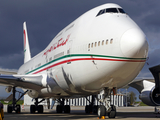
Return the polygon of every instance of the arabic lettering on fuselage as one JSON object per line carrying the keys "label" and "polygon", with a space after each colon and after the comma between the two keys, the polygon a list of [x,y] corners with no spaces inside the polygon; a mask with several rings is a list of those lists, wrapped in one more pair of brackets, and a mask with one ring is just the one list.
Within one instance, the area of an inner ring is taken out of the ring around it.
{"label": "arabic lettering on fuselage", "polygon": [[68,35],[66,40],[62,40],[64,39],[62,38],[57,42],[59,43],[55,43],[42,55],[46,55],[50,52],[60,47],[61,46],[63,46],[68,42],[70,35]]}

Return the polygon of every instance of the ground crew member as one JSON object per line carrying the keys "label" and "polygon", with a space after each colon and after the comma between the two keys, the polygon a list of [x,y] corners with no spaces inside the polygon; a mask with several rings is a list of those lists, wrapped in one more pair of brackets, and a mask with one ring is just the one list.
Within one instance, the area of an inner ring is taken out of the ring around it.
{"label": "ground crew member", "polygon": [[4,113],[3,109],[3,105],[0,101],[0,120],[4,120]]}

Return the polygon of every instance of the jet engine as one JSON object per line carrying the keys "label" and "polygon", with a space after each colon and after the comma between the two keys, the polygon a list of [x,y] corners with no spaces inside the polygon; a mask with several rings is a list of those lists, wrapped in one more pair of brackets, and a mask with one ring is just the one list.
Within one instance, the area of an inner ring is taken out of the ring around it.
{"label": "jet engine", "polygon": [[144,103],[150,106],[160,106],[160,94],[158,94],[158,90],[156,88],[155,90],[155,85],[154,87],[145,89],[143,89],[139,97],[142,101]]}
{"label": "jet engine", "polygon": [[12,87],[10,86],[9,86],[5,88],[5,90],[8,94],[9,93],[12,91]]}
{"label": "jet engine", "polygon": [[30,90],[26,93],[32,98],[37,98],[39,94],[37,91],[33,90]]}
{"label": "jet engine", "polygon": [[[129,86],[133,87],[139,91],[140,95],[139,97],[142,101],[143,102],[148,105],[151,106],[160,106],[160,65],[157,65],[159,66],[155,66],[148,69],[151,71],[151,72],[154,78],[155,79],[152,78],[151,80],[150,78],[146,79],[134,80],[131,84],[130,82]],[[155,82],[154,84],[153,79]]]}

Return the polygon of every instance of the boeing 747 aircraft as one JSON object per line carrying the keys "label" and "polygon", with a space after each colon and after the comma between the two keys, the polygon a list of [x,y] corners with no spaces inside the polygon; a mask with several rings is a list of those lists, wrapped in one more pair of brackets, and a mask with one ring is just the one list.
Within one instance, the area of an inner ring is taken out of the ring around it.
{"label": "boeing 747 aircraft", "polygon": [[[35,104],[30,106],[30,112],[33,113],[38,112],[43,114],[43,106],[38,104],[45,99],[52,98],[56,99],[59,103],[56,109],[58,113],[70,113],[70,105],[64,105],[64,99],[70,98],[85,97],[91,95],[94,97],[99,93],[103,94],[103,98],[98,100],[105,104],[95,107],[93,99],[85,109],[86,113],[94,112],[97,111],[99,117],[106,116],[106,112],[108,113],[108,117],[113,118],[116,116],[116,107],[109,102],[108,99],[110,97],[111,93],[116,94],[116,90],[131,82],[139,73],[144,65],[148,54],[148,45],[145,34],[143,32],[138,26],[125,12],[122,7],[116,4],[108,3],[110,4],[105,4],[92,9],[82,15],[58,33],[46,48],[36,56],[31,57],[27,31],[26,22],[23,23],[24,28],[23,32],[24,36],[24,64],[19,69],[17,75],[0,75],[0,84],[7,86],[5,91],[9,92],[13,91],[13,101],[12,105],[8,105],[8,113],[12,113],[12,111],[20,112],[20,105],[16,105],[15,95],[16,87],[23,88],[25,92],[22,96],[27,93],[32,98],[35,100]],[[37,100],[42,97],[41,101]]]}

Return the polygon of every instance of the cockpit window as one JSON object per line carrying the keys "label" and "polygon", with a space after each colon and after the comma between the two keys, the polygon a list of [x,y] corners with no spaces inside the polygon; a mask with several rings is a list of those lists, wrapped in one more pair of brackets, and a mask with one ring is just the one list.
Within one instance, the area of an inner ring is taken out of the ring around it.
{"label": "cockpit window", "polygon": [[123,9],[119,8],[118,9],[120,13],[125,13],[125,11]]}
{"label": "cockpit window", "polygon": [[97,15],[98,16],[104,13],[105,13],[105,9],[102,10],[101,9]]}
{"label": "cockpit window", "polygon": [[98,12],[97,16],[101,15],[105,13],[125,13],[125,11],[121,8],[106,8],[108,9],[103,9]]}
{"label": "cockpit window", "polygon": [[106,8],[106,13],[118,13],[117,9],[115,8],[108,8],[107,10]]}

